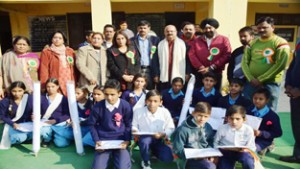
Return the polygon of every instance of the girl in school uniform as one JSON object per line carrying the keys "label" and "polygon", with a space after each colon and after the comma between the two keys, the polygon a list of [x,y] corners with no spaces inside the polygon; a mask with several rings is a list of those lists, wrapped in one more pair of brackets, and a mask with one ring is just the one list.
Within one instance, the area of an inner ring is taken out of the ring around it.
{"label": "girl in school uniform", "polygon": [[148,92],[145,88],[147,85],[147,76],[144,74],[139,73],[135,75],[133,79],[133,90],[128,90],[123,93],[121,98],[127,101],[132,106],[133,110],[133,111],[141,107],[144,107],[145,105],[145,97],[147,92]]}
{"label": "girl in school uniform", "polygon": [[59,94],[60,88],[58,80],[54,78],[50,78],[45,82],[46,88],[46,95],[41,95],[41,100],[42,112],[41,110],[42,117],[42,121],[44,121],[43,127],[41,128],[42,144],[43,147],[47,147],[52,139],[52,136],[54,132],[54,142],[57,147],[64,147],[69,145],[72,139],[72,134],[68,128],[68,121],[70,121],[70,117],[68,103],[67,98],[60,93]]}
{"label": "girl in school uniform", "polygon": [[244,123],[246,119],[246,110],[242,106],[234,105],[228,109],[226,113],[228,116],[228,123],[220,126],[216,133],[214,143],[214,147],[217,148],[220,146],[230,146],[238,148],[230,148],[220,149],[223,155],[220,159],[219,157],[218,168],[223,169],[235,169],[235,164],[238,160],[242,165],[243,169],[254,169],[254,159],[251,155],[246,149],[238,147],[245,146],[252,151],[256,151],[254,136],[254,132],[252,128]]}
{"label": "girl in school uniform", "polygon": [[150,151],[160,160],[164,162],[173,162],[173,156],[170,147],[165,144],[163,140],[170,137],[173,132],[175,128],[170,112],[166,109],[160,106],[162,105],[162,101],[161,96],[159,92],[155,90],[152,90],[147,93],[146,98],[146,106],[138,109],[134,111],[134,114],[132,123],[132,127],[133,135],[137,132],[151,132],[155,134],[151,135],[143,135],[139,137],[138,145],[139,145],[141,157],[142,158],[141,165],[143,169],[151,169],[150,164]]}
{"label": "girl in school uniform", "polygon": [[[93,90],[91,103],[89,111],[91,112],[93,107],[99,102],[103,100],[104,100],[104,98],[103,87],[99,86],[100,85],[96,85]],[[83,136],[83,143],[84,145],[88,145],[94,147],[95,147],[95,143],[92,138],[91,133],[90,131],[85,132],[87,133],[82,134]],[[81,125],[82,127],[87,125],[87,121],[83,121],[82,123],[81,121]]]}
{"label": "girl in school uniform", "polygon": [[0,145],[0,149],[6,149],[10,148],[11,144],[20,144],[23,142],[32,138],[32,132],[22,132],[20,129],[22,123],[29,122],[31,121],[31,116],[33,109],[33,103],[32,96],[26,93],[26,88],[24,83],[20,81],[16,81],[11,84],[9,88],[9,96],[0,101],[0,119],[4,121],[5,125],[3,130],[2,139]]}

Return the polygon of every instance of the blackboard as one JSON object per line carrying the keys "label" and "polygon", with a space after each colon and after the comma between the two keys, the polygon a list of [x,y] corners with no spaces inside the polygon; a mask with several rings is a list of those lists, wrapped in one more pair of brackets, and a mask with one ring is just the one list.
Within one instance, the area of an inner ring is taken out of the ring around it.
{"label": "blackboard", "polygon": [[295,29],[293,28],[276,28],[275,26],[275,30],[274,33],[279,36],[280,36],[285,39],[289,42],[293,42],[294,41]]}
{"label": "blackboard", "polygon": [[49,43],[49,39],[51,34],[56,31],[59,30],[66,34],[67,36],[67,22],[66,17],[65,15],[61,15],[59,16],[34,16],[27,18],[29,19],[30,35],[31,45],[32,51],[37,52],[38,52],[42,51],[45,45]]}

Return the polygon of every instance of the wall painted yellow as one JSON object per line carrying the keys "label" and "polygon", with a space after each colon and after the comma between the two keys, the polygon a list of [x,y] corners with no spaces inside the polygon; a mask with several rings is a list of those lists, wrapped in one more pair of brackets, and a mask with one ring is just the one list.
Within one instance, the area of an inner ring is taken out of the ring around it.
{"label": "wall painted yellow", "polygon": [[298,13],[299,15],[300,11],[300,3],[288,4],[288,6],[289,7],[285,8],[280,7],[279,3],[248,3],[247,21],[247,25],[254,25],[255,23],[255,14],[258,13]]}
{"label": "wall painted yellow", "polygon": [[[90,12],[91,8],[90,3],[61,3],[57,4],[45,3],[36,3],[24,4],[20,3],[14,4],[4,3],[0,3],[0,10],[4,11],[8,11],[10,13],[12,32],[13,35],[21,34],[27,36],[29,35],[28,16],[45,15],[63,15],[67,13],[77,13]],[[207,2],[143,2],[112,2],[112,11],[115,12],[120,11],[124,11],[127,13],[152,13],[175,12],[196,12],[196,18],[195,23],[199,23],[203,19],[207,17],[209,12],[209,3]],[[288,8],[283,8],[279,7],[279,3],[259,3],[250,2],[248,5],[247,18],[246,25],[253,25],[255,21],[255,13],[300,13],[300,3],[288,4]],[[184,4],[184,9],[175,9],[175,3],[180,3]]]}

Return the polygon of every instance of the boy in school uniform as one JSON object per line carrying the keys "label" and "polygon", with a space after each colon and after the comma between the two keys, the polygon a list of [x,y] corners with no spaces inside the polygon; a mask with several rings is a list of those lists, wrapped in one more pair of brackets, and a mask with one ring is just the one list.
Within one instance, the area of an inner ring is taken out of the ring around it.
{"label": "boy in school uniform", "polygon": [[159,92],[155,90],[150,90],[146,95],[146,106],[138,109],[134,111],[134,115],[132,125],[132,130],[134,135],[136,131],[137,132],[149,132],[156,133],[153,135],[140,135],[138,143],[142,160],[141,165],[143,169],[151,169],[150,162],[150,149],[152,153],[160,160],[164,162],[173,162],[173,155],[171,150],[169,146],[167,146],[164,142],[165,139],[170,137],[173,132],[175,128],[172,118],[169,111],[162,107],[160,107],[162,103],[161,96]]}
{"label": "boy in school uniform", "polygon": [[233,105],[240,105],[246,108],[248,108],[252,104],[250,100],[249,100],[245,97],[242,94],[244,84],[242,80],[237,78],[234,78],[230,80],[229,89],[230,93],[227,95],[220,98],[218,102],[218,107],[221,107],[227,109]]}
{"label": "boy in school uniform", "polygon": [[91,128],[91,134],[93,139],[97,146],[101,146],[101,141],[108,140],[125,140],[121,145],[122,149],[97,150],[95,153],[93,164],[93,169],[106,169],[108,166],[108,162],[111,155],[113,159],[114,168],[123,169],[130,169],[131,167],[130,155],[127,149],[131,139],[131,130],[132,116],[133,114],[132,109],[128,102],[119,98],[121,94],[121,88],[120,84],[117,80],[111,79],[113,80],[109,80],[105,83],[104,90],[105,100],[101,101],[94,106],[90,115],[88,119],[88,123]]}
{"label": "boy in school uniform", "polygon": [[279,116],[267,105],[271,96],[271,94],[269,90],[265,88],[260,88],[254,92],[252,99],[253,99],[253,106],[252,106],[248,109],[247,114],[262,118],[262,121],[258,130],[254,130],[254,133],[256,137],[255,141],[256,147],[257,152],[258,152],[263,155],[266,151],[268,147],[272,145],[274,138],[280,137],[282,134],[282,128],[281,128]]}
{"label": "boy in school uniform", "polygon": [[172,87],[163,91],[162,90],[162,94],[163,106],[169,110],[174,121],[175,125],[177,125],[181,111],[183,104],[184,97],[184,93],[182,92],[183,84],[184,83],[182,78],[178,77],[177,77],[172,80]]}
{"label": "boy in school uniform", "polygon": [[200,102],[195,105],[195,108],[191,115],[184,121],[180,127],[178,127],[174,133],[173,146],[173,150],[175,154],[179,156],[179,158],[185,160],[185,168],[194,169],[215,169],[216,167],[214,163],[207,158],[195,159],[191,159],[187,160],[184,153],[184,148],[191,148],[200,149],[204,148],[213,147],[214,133],[213,128],[207,122],[210,117],[211,113],[211,107],[208,103],[204,102]]}
{"label": "boy in school uniform", "polygon": [[222,97],[220,93],[214,86],[216,85],[217,81],[217,77],[213,72],[209,72],[205,74],[204,73],[202,81],[203,85],[204,86],[199,89],[195,89],[192,96],[193,100],[192,101],[192,105],[190,106],[194,107],[198,102],[207,102],[213,107],[217,106],[219,98],[221,98]]}

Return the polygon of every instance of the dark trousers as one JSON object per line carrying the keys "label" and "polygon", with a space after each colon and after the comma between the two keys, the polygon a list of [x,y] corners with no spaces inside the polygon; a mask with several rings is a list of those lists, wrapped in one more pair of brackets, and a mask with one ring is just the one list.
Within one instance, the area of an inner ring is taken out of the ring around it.
{"label": "dark trousers", "polygon": [[216,165],[212,162],[206,159],[201,159],[197,160],[193,159],[188,159],[190,160],[187,160],[186,164],[186,168],[191,169],[216,169]]}
{"label": "dark trousers", "polygon": [[235,168],[235,164],[237,161],[241,163],[242,163],[242,165],[243,169],[254,169],[254,158],[249,154],[251,153],[245,152],[240,152],[225,150],[221,150],[223,156],[219,158],[218,169],[233,169]]}
{"label": "dark trousers", "polygon": [[295,141],[295,143],[293,153],[294,156],[300,158],[300,97],[294,99],[292,98],[290,99],[291,113],[291,122],[293,134]]}
{"label": "dark trousers", "polygon": [[113,150],[106,150],[103,152],[95,152],[93,164],[92,169],[107,169],[109,164],[108,164],[110,156],[112,156],[114,165],[114,169],[131,169],[131,164],[130,155],[127,149],[115,149]]}
{"label": "dark trousers", "polygon": [[145,162],[150,160],[150,150],[154,156],[155,155],[159,160],[160,160],[164,162],[172,162],[173,160],[173,155],[171,149],[164,143],[163,143],[162,139],[156,139],[151,136],[140,136],[139,139],[138,144],[140,149],[140,153],[142,158]]}
{"label": "dark trousers", "polygon": [[146,75],[147,77],[147,84],[146,88],[147,90],[151,90],[155,88],[155,83],[154,85],[153,79],[151,75],[151,72],[150,67],[142,67],[141,69],[141,73]]}

